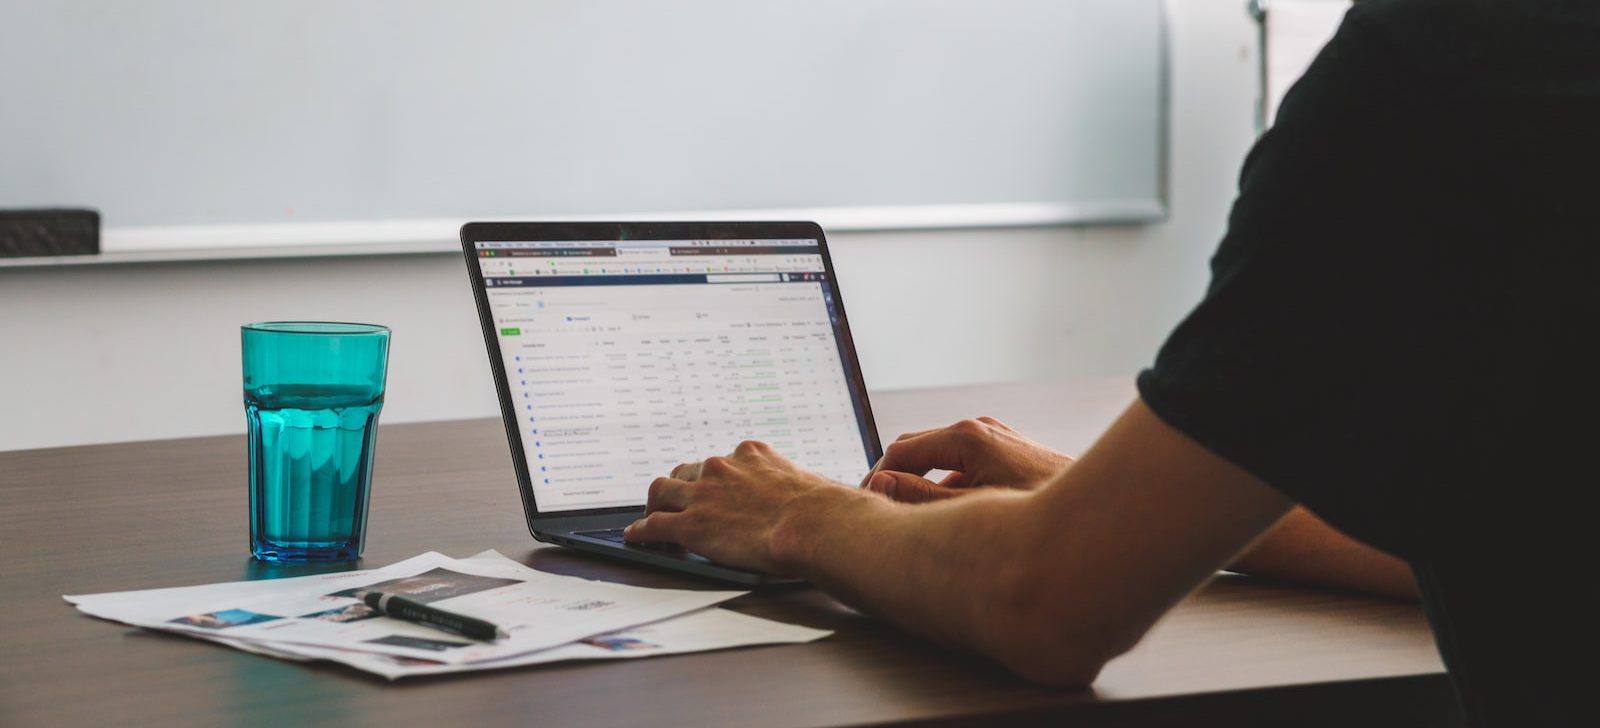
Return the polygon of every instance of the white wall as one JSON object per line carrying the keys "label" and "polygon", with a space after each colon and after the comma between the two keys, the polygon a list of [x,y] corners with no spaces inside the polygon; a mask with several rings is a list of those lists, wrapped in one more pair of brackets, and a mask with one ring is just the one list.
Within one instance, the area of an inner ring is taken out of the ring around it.
{"label": "white wall", "polygon": [[[1204,289],[1206,262],[1222,230],[1238,166],[1251,141],[1255,80],[1254,30],[1238,0],[1172,0],[1169,5],[1173,68],[1170,175],[1172,215],[1166,223],[1126,228],[1056,228],[835,234],[830,240],[869,386],[891,388],[1043,377],[1133,373],[1149,361],[1157,345]],[[452,254],[0,269],[0,450],[242,432],[237,325],[252,320],[307,318],[380,322],[395,329],[385,423],[496,415],[486,358],[461,260]]]}

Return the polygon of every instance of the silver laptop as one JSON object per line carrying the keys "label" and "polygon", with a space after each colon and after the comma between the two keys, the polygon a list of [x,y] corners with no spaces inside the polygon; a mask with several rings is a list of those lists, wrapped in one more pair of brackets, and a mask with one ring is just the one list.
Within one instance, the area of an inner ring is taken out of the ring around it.
{"label": "silver laptop", "polygon": [[460,233],[530,531],[537,540],[743,584],[777,583],[783,579],[721,565],[675,546],[624,544],[621,529],[643,515],[648,485],[678,464],[730,453],[743,439],[764,440],[798,464],[844,483],[856,483],[882,453],[821,227],[808,222],[733,222],[725,223],[468,223]]}

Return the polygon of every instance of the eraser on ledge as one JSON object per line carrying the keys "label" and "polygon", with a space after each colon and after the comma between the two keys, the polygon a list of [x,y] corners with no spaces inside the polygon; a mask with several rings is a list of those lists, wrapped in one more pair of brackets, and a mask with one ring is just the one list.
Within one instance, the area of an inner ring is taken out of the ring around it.
{"label": "eraser on ledge", "polygon": [[19,257],[81,255],[92,255],[100,253],[100,216],[97,210],[82,208],[39,208],[35,209],[0,209],[0,258]]}

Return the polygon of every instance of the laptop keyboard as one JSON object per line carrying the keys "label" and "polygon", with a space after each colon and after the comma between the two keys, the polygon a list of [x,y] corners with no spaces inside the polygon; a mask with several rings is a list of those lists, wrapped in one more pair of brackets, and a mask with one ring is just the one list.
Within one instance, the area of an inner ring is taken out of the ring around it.
{"label": "laptop keyboard", "polygon": [[608,542],[672,554],[688,554],[684,548],[676,544],[668,543],[651,543],[627,544],[624,539],[622,527],[614,529],[609,529],[574,532],[573,535],[590,537]]}

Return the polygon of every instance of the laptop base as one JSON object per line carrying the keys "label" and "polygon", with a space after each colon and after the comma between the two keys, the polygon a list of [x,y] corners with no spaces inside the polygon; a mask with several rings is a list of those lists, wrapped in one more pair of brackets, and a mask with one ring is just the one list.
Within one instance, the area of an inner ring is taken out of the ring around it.
{"label": "laptop base", "polygon": [[534,530],[533,535],[538,540],[614,559],[653,566],[681,573],[686,573],[718,581],[747,586],[770,586],[805,583],[802,578],[780,577],[716,564],[705,557],[676,547],[634,545],[614,542],[587,532],[557,532]]}

